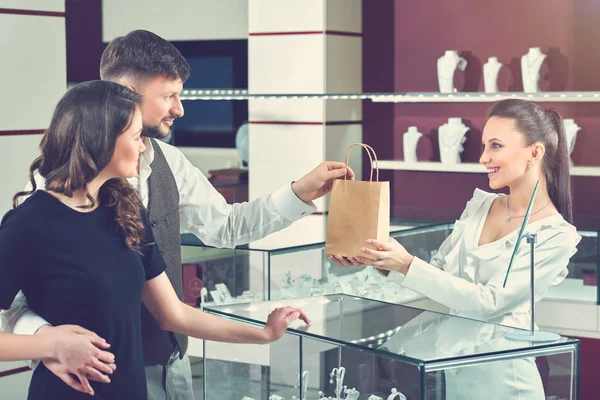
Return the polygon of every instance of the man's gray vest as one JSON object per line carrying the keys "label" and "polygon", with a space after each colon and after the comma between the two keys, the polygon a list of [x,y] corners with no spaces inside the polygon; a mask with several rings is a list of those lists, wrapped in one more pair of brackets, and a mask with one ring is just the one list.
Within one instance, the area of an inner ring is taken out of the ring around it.
{"label": "man's gray vest", "polygon": [[[150,139],[154,150],[154,159],[150,166],[152,170],[148,181],[149,189],[148,213],[151,227],[145,227],[152,230],[156,242],[167,265],[166,273],[181,300],[183,296],[180,243],[179,191],[173,174],[160,147],[154,139]],[[144,359],[146,364],[155,364],[166,365],[176,345],[180,348],[180,358],[186,353],[189,339],[185,336],[162,330],[152,315],[145,306],[142,306],[142,332]]]}

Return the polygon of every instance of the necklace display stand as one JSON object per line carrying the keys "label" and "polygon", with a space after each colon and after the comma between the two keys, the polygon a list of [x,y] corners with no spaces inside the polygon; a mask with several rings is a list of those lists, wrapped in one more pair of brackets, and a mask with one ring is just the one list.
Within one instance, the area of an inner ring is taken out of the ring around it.
{"label": "necklace display stand", "polygon": [[528,53],[522,56],[521,60],[521,64],[523,87],[524,92],[529,93],[534,93],[539,92],[539,88],[538,84],[540,76],[539,72],[543,63],[547,56],[541,52],[540,47],[534,47],[529,49]]}
{"label": "necklace display stand", "polygon": [[400,392],[395,388],[392,388],[391,393],[388,397],[387,400],[407,400],[406,396]]}
{"label": "necklace display stand", "polygon": [[463,124],[461,118],[449,118],[447,123],[445,123],[438,128],[438,137],[441,163],[446,164],[452,164],[461,163],[460,154],[464,149],[463,144],[466,140],[465,134],[466,135],[470,128]]}
{"label": "necklace display stand", "polygon": [[206,298],[208,294],[208,289],[207,291],[206,287],[203,287],[200,292],[200,308],[203,312],[206,301]]}
{"label": "necklace display stand", "polygon": [[503,64],[498,61],[497,57],[490,57],[483,67],[484,85],[484,89],[486,93],[497,93],[498,91],[497,83],[498,77],[499,72],[503,65]]}
{"label": "necklace display stand", "polygon": [[403,135],[403,146],[404,162],[410,163],[414,163],[418,161],[416,152],[419,139],[424,135],[419,132],[415,126],[409,126],[407,131]]}
{"label": "necklace display stand", "polygon": [[463,58],[459,56],[457,51],[453,50],[447,50],[444,55],[437,60],[437,72],[439,88],[441,93],[452,93],[457,91],[454,86],[454,75],[457,68],[461,71],[465,70],[468,62]]}
{"label": "necklace display stand", "polygon": [[567,146],[569,153],[569,160],[571,167],[573,164],[571,158],[571,154],[574,148],[576,140],[577,133],[582,128],[572,119],[564,119],[563,121],[565,136],[566,136]]}

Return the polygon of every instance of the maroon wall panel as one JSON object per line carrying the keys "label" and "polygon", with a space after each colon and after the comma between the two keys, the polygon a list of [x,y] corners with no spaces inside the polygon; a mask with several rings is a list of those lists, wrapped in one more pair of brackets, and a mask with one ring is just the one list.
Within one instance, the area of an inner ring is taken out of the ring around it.
{"label": "maroon wall panel", "polygon": [[[548,56],[541,72],[540,86],[543,91],[600,90],[600,55],[596,41],[600,36],[600,0],[556,0],[485,2],[474,0],[423,2],[379,0],[377,10],[367,1],[363,6],[364,91],[414,91],[437,92],[436,60],[447,50],[456,49],[469,63],[465,72],[457,72],[455,84],[460,91],[483,92],[482,68],[488,57],[495,56],[505,65],[499,77],[499,90],[504,91],[522,91],[520,58],[531,47],[540,47]],[[437,142],[437,128],[450,117],[460,117],[470,129],[462,158],[464,162],[477,162],[481,146],[481,133],[485,120],[485,113],[492,103],[456,103],[376,104],[366,101],[364,108],[364,141],[374,146],[382,158],[402,159],[402,135],[410,125],[416,125],[425,136],[419,141],[418,154],[420,160],[440,161]],[[489,190],[486,175],[397,171],[386,174],[392,182],[392,215],[405,218],[451,220],[457,218],[476,187]],[[554,108],[565,118],[573,118],[582,128],[572,157],[576,165],[599,166],[600,162],[596,152],[600,149],[600,103],[540,103],[544,107]],[[575,178],[573,179],[576,221],[579,228],[600,226],[600,178]],[[389,13],[394,14],[393,29],[393,50],[390,50],[389,25]]]}
{"label": "maroon wall panel", "polygon": [[[373,7],[373,3],[369,1],[362,1],[363,31],[363,92],[394,92],[394,57],[395,29],[394,0],[383,0],[377,2],[377,7]],[[389,103],[374,103],[370,101],[363,101],[363,122],[364,142],[371,145],[376,151],[379,159],[392,159],[394,155],[393,137],[390,133],[394,131],[394,105]],[[370,165],[368,157],[363,155],[363,177],[368,177]],[[381,177],[390,180],[392,175],[388,174],[387,178]]]}

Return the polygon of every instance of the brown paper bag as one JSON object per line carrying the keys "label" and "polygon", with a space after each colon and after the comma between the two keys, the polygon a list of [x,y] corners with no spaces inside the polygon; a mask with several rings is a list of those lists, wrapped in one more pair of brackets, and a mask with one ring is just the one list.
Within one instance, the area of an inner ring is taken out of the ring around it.
{"label": "brown paper bag", "polygon": [[[376,154],[370,146],[360,143],[354,143],[348,149],[345,162],[347,167],[350,150],[356,146],[362,146],[367,152],[371,161],[371,173],[369,181],[338,180],[334,181],[331,194],[327,224],[325,254],[340,255],[348,257],[355,257],[363,255],[360,251],[360,247],[376,248],[365,243],[367,239],[373,239],[387,241],[389,237],[390,209],[390,199],[389,182],[379,182],[379,172]],[[376,169],[376,178],[373,182],[373,169]],[[375,160],[375,168],[372,167]]]}

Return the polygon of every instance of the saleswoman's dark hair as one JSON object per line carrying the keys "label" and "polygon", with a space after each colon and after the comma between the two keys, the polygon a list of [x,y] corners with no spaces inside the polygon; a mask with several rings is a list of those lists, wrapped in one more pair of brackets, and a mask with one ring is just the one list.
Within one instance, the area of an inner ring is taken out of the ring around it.
{"label": "saleswoman's dark hair", "polygon": [[564,129],[563,120],[557,112],[551,109],[544,109],[532,102],[518,99],[507,99],[494,104],[488,112],[488,118],[497,117],[514,120],[516,130],[522,134],[527,146],[537,143],[542,143],[545,148],[545,154],[542,160],[543,172],[547,182],[548,191],[551,201],[566,221],[572,223],[572,203],[571,182],[569,168],[569,154]]}

